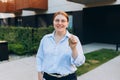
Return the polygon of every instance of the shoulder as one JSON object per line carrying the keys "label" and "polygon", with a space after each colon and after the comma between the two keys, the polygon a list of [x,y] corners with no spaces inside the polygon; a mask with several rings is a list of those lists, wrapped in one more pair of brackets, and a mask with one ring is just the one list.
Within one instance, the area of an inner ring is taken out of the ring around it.
{"label": "shoulder", "polygon": [[48,34],[47,34],[42,37],[44,38],[48,38],[52,36],[52,33]]}
{"label": "shoulder", "polygon": [[78,39],[79,40],[78,36],[74,35],[76,39]]}
{"label": "shoulder", "polygon": [[73,35],[77,41],[81,43],[81,42],[78,36],[74,35]]}
{"label": "shoulder", "polygon": [[45,39],[52,37],[52,33],[48,34],[47,34],[43,36],[42,40]]}
{"label": "shoulder", "polygon": [[40,43],[42,44],[47,41],[48,41],[51,35],[52,34],[47,34],[45,35],[41,38]]}
{"label": "shoulder", "polygon": [[72,36],[78,40],[79,40],[78,36],[77,36],[73,34],[71,34]]}

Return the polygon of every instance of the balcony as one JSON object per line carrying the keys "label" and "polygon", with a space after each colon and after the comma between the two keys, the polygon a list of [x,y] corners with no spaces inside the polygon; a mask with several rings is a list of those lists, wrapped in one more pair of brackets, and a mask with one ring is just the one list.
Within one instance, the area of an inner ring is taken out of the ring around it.
{"label": "balcony", "polygon": [[47,10],[48,8],[48,0],[0,0],[0,13],[17,13],[22,11],[23,10]]}
{"label": "balcony", "polygon": [[99,3],[100,3],[113,2],[117,0],[66,0],[69,1],[74,2],[82,4],[86,4],[84,5],[88,4]]}
{"label": "balcony", "polygon": [[6,0],[8,1],[4,0],[1,0],[0,3],[0,12],[5,13],[9,13],[17,11],[16,10],[15,5],[15,1],[13,0]]}
{"label": "balcony", "polygon": [[16,9],[19,10],[47,10],[48,8],[48,0],[16,0]]}

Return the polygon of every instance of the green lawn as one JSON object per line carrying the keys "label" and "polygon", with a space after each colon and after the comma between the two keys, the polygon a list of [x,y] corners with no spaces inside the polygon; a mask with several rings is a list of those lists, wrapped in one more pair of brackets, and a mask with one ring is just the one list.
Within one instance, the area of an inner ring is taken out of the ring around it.
{"label": "green lawn", "polygon": [[86,61],[82,66],[78,67],[78,68],[77,72],[76,72],[78,76],[79,76],[97,67],[104,63],[117,56],[120,55],[120,52],[116,52],[115,50],[107,49],[103,49],[96,51],[85,54],[86,58]]}

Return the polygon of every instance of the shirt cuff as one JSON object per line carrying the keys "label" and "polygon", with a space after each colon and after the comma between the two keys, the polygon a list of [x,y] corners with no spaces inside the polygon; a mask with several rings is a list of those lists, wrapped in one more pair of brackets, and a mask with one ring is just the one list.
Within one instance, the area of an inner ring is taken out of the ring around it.
{"label": "shirt cuff", "polygon": [[73,65],[78,66],[82,65],[85,61],[85,56],[83,55],[78,55],[76,59],[74,59],[71,55],[71,62]]}

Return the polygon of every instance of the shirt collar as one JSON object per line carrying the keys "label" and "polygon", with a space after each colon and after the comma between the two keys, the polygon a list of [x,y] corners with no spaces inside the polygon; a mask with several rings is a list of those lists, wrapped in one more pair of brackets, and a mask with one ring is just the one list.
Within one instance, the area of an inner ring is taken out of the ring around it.
{"label": "shirt collar", "polygon": [[[67,31],[65,35],[65,37],[68,37],[69,38],[71,34],[70,34],[68,30]],[[55,31],[52,31],[54,32],[50,34],[49,37],[53,37],[54,38]]]}

